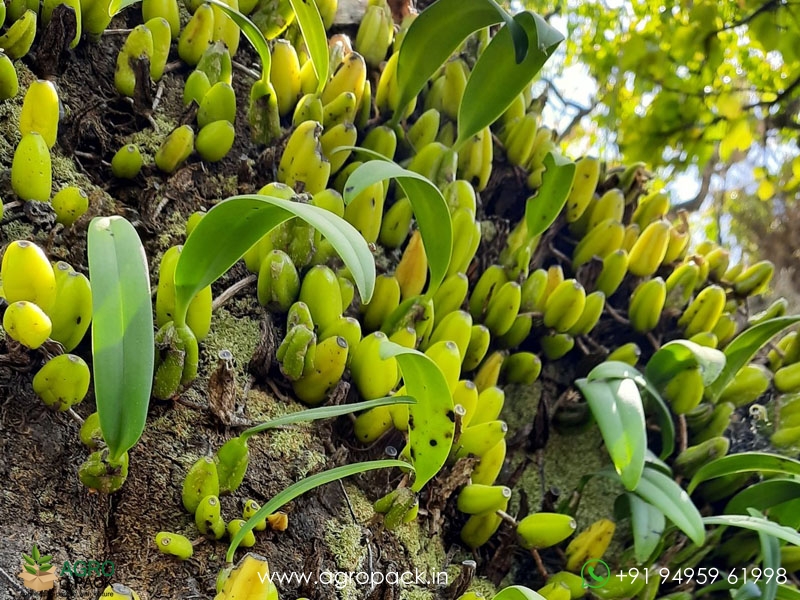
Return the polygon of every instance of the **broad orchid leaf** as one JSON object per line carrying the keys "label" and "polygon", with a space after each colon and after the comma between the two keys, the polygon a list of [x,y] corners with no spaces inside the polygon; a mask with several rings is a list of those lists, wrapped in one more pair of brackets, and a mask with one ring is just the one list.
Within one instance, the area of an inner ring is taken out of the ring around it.
{"label": "broad orchid leaf", "polygon": [[415,479],[410,489],[418,493],[439,471],[445,463],[450,453],[455,431],[454,403],[445,378],[440,369],[432,359],[418,351],[385,340],[381,343],[380,352],[381,358],[395,357],[398,361],[408,395],[416,399],[416,403],[409,405],[409,453],[415,472]]}
{"label": "broad orchid leaf", "polygon": [[549,228],[563,209],[571,188],[575,173],[575,163],[558,154],[550,152],[546,156],[544,162],[545,170],[543,174],[542,184],[538,191],[526,201],[525,216],[528,235],[532,238],[539,235]]}
{"label": "broad orchid leaf", "polygon": [[539,16],[527,11],[514,15],[514,20],[528,35],[528,53],[520,64],[514,59],[514,45],[511,29],[507,26],[500,29],[478,59],[470,75],[459,107],[458,126],[458,136],[454,145],[456,149],[480,131],[494,122],[512,103],[517,96],[528,86],[544,64],[563,40],[563,36]]}
{"label": "broad orchid leaf", "polygon": [[715,478],[738,473],[755,472],[765,474],[771,473],[789,475],[800,475],[800,461],[776,454],[760,452],[745,452],[721,457],[701,467],[693,477],[688,487],[688,492],[692,493],[700,483]]}
{"label": "broad orchid leaf", "polygon": [[437,187],[429,180],[423,176],[403,168],[393,162],[384,159],[369,161],[361,165],[348,177],[344,190],[344,200],[346,205],[366,188],[380,181],[395,179],[410,201],[420,232],[427,257],[430,274],[427,293],[431,294],[436,291],[446,275],[451,256],[453,240],[452,227],[449,210],[446,201]]}
{"label": "broad orchid leaf", "polygon": [[88,228],[88,261],[93,305],[92,326],[92,343],[94,388],[101,429],[108,448],[110,460],[116,461],[140,439],[144,429],[151,393],[154,364],[154,344],[153,321],[148,263],[140,240],[133,226],[124,217],[94,217]]}
{"label": "broad orchid leaf", "polygon": [[726,386],[733,380],[736,375],[769,340],[788,327],[800,322],[800,316],[787,316],[769,320],[749,328],[732,340],[726,347],[724,351],[725,359],[725,365],[718,378],[707,387],[706,394],[710,400],[716,401]]}
{"label": "broad orchid leaf", "polygon": [[[399,106],[405,106],[420,93],[436,71],[471,33],[483,28],[503,22],[511,29],[514,46],[514,54],[517,62],[521,62],[528,52],[528,35],[501,6],[492,0],[438,0],[422,11],[409,28],[403,40],[398,59],[397,75],[401,96]],[[399,111],[394,117],[399,123]],[[452,15],[459,15],[455,20]]]}
{"label": "broad orchid leaf", "polygon": [[725,365],[725,355],[720,351],[712,348],[704,347],[687,340],[676,340],[663,345],[649,360],[645,372],[647,377],[655,386],[660,388],[677,374],[685,369],[696,367],[701,369],[704,385],[708,386],[717,378],[723,370]]}
{"label": "broad orchid leaf", "polygon": [[575,383],[585,398],[599,427],[609,454],[624,486],[629,490],[634,490],[638,485],[644,468],[647,445],[645,417],[638,386],[632,378],[619,379],[599,380],[578,379]]}
{"label": "broad orchid leaf", "polygon": [[373,257],[366,242],[356,229],[341,218],[326,210],[312,205],[261,195],[243,195],[229,198],[214,206],[199,222],[186,241],[177,264],[175,274],[176,300],[176,322],[185,317],[189,303],[196,293],[219,278],[264,235],[290,218],[298,217],[319,231],[334,247],[353,276],[355,284],[365,303],[372,297],[375,280],[375,267]]}

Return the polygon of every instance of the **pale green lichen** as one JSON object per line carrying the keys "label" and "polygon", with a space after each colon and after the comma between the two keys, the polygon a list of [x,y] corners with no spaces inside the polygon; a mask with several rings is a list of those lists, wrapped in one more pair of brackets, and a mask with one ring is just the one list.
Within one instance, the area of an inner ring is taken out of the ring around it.
{"label": "pale green lichen", "polygon": [[344,486],[349,502],[358,522],[364,524],[368,523],[376,514],[374,510],[373,505],[360,488],[345,482]]}
{"label": "pale green lichen", "polygon": [[393,530],[393,534],[406,550],[408,556],[414,568],[426,573],[438,573],[444,569],[446,561],[446,554],[440,538],[430,536],[422,531],[420,522],[416,521],[404,524]]}
{"label": "pale green lichen", "polygon": [[219,351],[227,348],[233,355],[238,375],[244,376],[245,370],[260,339],[261,335],[258,323],[249,317],[236,317],[223,308],[219,308],[213,314],[210,332],[207,338],[203,341],[202,350],[205,361],[215,365]]}
{"label": "pale green lichen", "polygon": [[77,170],[74,160],[69,156],[64,155],[57,151],[51,151],[51,159],[53,183],[53,193],[68,186],[77,186],[88,195],[95,187],[90,181],[86,175]]}
{"label": "pale green lichen", "polygon": [[287,429],[285,430],[278,430],[271,433],[269,448],[273,452],[278,454],[281,458],[299,460],[302,464],[298,471],[299,477],[304,477],[327,462],[326,455],[308,449],[312,443],[312,438],[309,432],[301,429]]}
{"label": "pale green lichen", "polygon": [[479,577],[475,577],[471,582],[467,591],[476,593],[481,595],[488,600],[494,597],[498,589],[487,579]]}
{"label": "pale green lichen", "polygon": [[42,231],[34,228],[32,224],[18,220],[7,222],[2,223],[2,228],[4,232],[4,237],[11,241],[26,239],[24,240],[39,241],[44,237]]}
{"label": "pale green lichen", "polygon": [[348,572],[361,570],[367,555],[367,548],[362,543],[362,527],[355,523],[346,523],[336,519],[331,519],[325,525],[324,539],[327,546],[333,555],[337,569]]}

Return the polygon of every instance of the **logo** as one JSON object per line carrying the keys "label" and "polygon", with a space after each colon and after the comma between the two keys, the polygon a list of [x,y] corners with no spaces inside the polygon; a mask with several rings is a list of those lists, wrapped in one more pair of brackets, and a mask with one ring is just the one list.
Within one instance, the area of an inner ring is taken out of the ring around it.
{"label": "logo", "polygon": [[30,554],[23,554],[22,572],[18,575],[23,581],[23,585],[27,588],[36,591],[44,591],[53,589],[58,578],[55,567],[51,563],[52,555],[42,555],[35,543]]}
{"label": "logo", "polygon": [[611,577],[611,571],[609,567],[604,561],[597,559],[593,559],[588,561],[582,566],[581,573],[584,588],[598,589],[603,587],[607,584]]}

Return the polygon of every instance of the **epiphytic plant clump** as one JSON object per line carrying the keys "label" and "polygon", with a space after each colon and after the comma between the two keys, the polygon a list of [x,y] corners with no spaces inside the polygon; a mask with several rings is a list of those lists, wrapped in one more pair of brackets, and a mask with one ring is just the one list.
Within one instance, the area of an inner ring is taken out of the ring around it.
{"label": "epiphytic plant clump", "polygon": [[[80,436],[93,453],[79,471],[89,488],[112,493],[122,485],[128,472],[128,453],[144,430],[149,400],[178,398],[203,369],[201,345],[210,332],[214,303],[210,287],[241,258],[257,282],[256,297],[275,323],[274,360],[252,370],[281,378],[297,400],[316,407],[252,427],[191,464],[182,487],[181,501],[208,544],[228,537],[227,565],[217,580],[217,600],[278,598],[263,557],[249,553],[232,567],[236,548],[258,545],[257,531],[287,529],[288,517],[279,508],[314,487],[368,470],[397,466],[408,472],[398,487],[373,500],[388,530],[422,517],[433,477],[471,465],[450,501],[464,514],[460,534],[464,546],[476,551],[491,541],[500,527],[513,527],[515,543],[530,554],[544,583],[538,593],[513,585],[494,598],[579,598],[585,594],[581,566],[604,557],[621,520],[630,519],[630,534],[614,567],[636,566],[656,581],[662,548],[685,547],[666,559],[673,571],[713,559],[723,571],[746,565],[778,573],[796,569],[800,419],[800,334],[783,331],[798,322],[781,299],[752,315],[760,297],[767,296],[774,269],[768,260],[732,263],[730,251],[710,241],[694,242],[687,214],[676,210],[642,163],[613,167],[587,155],[574,161],[563,156],[555,132],[542,125],[530,82],[564,38],[529,10],[512,16],[489,0],[440,0],[396,26],[386,0],[370,0],[353,41],[345,33],[327,37],[337,2],[186,1],[191,18],[182,26],[176,0],[143,0],[141,22],[128,33],[117,56],[114,85],[133,107],[161,80],[173,46],[187,69],[181,96],[194,113],[161,139],[153,160],[159,177],[170,177],[195,161],[224,162],[233,146],[273,145],[276,181],[257,181],[258,194],[231,197],[187,220],[185,244],[171,246],[160,258],[154,313],[146,257],[132,224],[118,217],[97,217],[88,227],[90,281],[62,261],[53,265],[32,242],[14,241],[4,251],[2,271],[6,337],[48,358],[32,380],[44,403],[63,411],[81,400],[89,388],[89,369],[73,352],[91,323],[96,412],[84,421]],[[224,515],[219,498],[237,492],[248,474],[250,437],[281,425],[353,413],[355,442],[369,445],[395,429],[405,442],[399,460],[361,462],[314,474],[264,502],[242,498],[242,514]],[[530,451],[541,451],[551,428],[566,436],[597,426],[603,437],[610,467],[586,474],[577,488],[546,504],[521,494],[504,471],[510,438],[522,435],[505,421],[514,386],[535,386],[545,377],[560,401],[541,400]],[[59,100],[55,83],[36,79],[25,90],[10,185],[21,202],[50,202],[59,224],[76,230],[89,207],[87,192],[65,185],[53,196],[51,152],[58,142]],[[0,100],[20,93],[14,62],[28,53],[36,33],[38,14],[15,3],[9,26],[0,39]],[[575,517],[586,483],[598,475],[618,485],[617,514],[579,528]],[[113,15],[134,1],[65,2],[80,17],[75,39],[100,37]],[[688,594],[671,580],[645,590],[645,578],[622,574],[597,593],[607,599]],[[746,406],[762,437],[782,453],[731,453],[730,426]],[[134,180],[153,171],[139,147],[126,140],[108,160],[114,178]],[[242,32],[261,60],[246,99],[236,97],[233,65]],[[506,210],[490,205],[493,179],[509,170],[527,191]],[[185,561],[195,551],[188,537],[159,531],[154,542],[160,551]],[[735,583],[737,597],[798,593],[785,576],[754,588]],[[136,594],[116,584],[107,595],[130,600]],[[236,140],[237,120],[249,126],[251,140]],[[350,385],[363,402],[339,404]],[[742,529],[718,545],[724,531],[732,526]],[[47,2],[40,17],[45,23],[54,9]]]}

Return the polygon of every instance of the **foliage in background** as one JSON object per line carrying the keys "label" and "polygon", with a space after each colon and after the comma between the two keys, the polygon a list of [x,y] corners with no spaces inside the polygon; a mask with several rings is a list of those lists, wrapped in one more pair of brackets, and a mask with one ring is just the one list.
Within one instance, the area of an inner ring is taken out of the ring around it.
{"label": "foliage in background", "polygon": [[744,252],[768,257],[780,267],[793,265],[800,229],[798,198],[800,187],[800,160],[797,141],[800,117],[800,3],[775,0],[749,0],[720,3],[707,0],[691,3],[638,0],[619,2],[536,2],[525,0],[522,4],[547,16],[550,23],[567,29],[566,42],[556,61],[547,64],[543,102],[562,115],[562,139],[607,159],[646,160],[665,178],[680,179],[673,192],[681,196],[687,209],[707,209],[707,231],[712,238],[727,238],[729,231]]}

